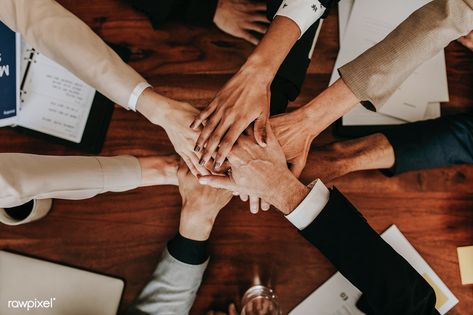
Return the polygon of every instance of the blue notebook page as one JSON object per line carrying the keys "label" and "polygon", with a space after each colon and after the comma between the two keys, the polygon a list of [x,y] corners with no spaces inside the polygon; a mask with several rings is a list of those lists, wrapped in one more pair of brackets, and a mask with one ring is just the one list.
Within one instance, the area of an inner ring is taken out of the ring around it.
{"label": "blue notebook page", "polygon": [[17,115],[19,95],[19,75],[18,71],[19,67],[19,36],[0,21],[0,126],[10,125],[14,123]]}

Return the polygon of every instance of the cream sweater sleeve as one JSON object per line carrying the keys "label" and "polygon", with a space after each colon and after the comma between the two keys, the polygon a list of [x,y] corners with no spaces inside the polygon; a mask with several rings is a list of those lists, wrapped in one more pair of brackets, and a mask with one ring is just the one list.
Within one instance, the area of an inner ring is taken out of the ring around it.
{"label": "cream sweater sleeve", "polygon": [[45,55],[68,69],[78,77],[118,104],[128,108],[128,102],[133,91],[138,84],[145,81],[138,73],[129,66],[90,29],[84,22],[64,8],[54,0],[0,0],[0,20],[14,31],[21,33],[28,43]]}
{"label": "cream sweater sleeve", "polygon": [[41,199],[54,198],[75,200],[89,198],[104,192],[119,192],[133,189],[139,186],[141,182],[141,168],[137,159],[131,156],[101,157],[47,156],[12,153],[2,153],[0,157],[0,208],[16,207],[34,199]]}
{"label": "cream sweater sleeve", "polygon": [[368,109],[378,110],[419,65],[433,57],[452,41],[469,33],[473,28],[473,0],[434,0],[413,13],[381,42],[374,46],[352,61],[339,69],[341,78]]}

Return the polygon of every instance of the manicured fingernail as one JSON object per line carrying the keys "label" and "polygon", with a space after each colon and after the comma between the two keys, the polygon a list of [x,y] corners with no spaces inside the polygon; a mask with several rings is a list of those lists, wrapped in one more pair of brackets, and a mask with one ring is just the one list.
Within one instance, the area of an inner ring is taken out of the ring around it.
{"label": "manicured fingernail", "polygon": [[200,165],[203,166],[206,164],[206,160],[203,158],[201,158],[199,162]]}
{"label": "manicured fingernail", "polygon": [[196,145],[194,149],[195,152],[200,152],[201,149],[199,145]]}
{"label": "manicured fingernail", "polygon": [[195,122],[192,122],[189,127],[193,129],[196,128],[194,126]]}
{"label": "manicured fingernail", "polygon": [[214,166],[215,169],[219,169],[221,166],[221,162],[216,162]]}

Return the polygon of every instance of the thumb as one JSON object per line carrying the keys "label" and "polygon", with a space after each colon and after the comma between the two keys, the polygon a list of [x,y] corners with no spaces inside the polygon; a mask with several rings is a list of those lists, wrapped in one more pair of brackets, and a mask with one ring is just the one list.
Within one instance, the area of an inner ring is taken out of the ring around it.
{"label": "thumb", "polygon": [[267,133],[266,126],[268,119],[266,116],[260,115],[256,120],[254,124],[254,136],[257,143],[262,147],[266,147],[267,143]]}
{"label": "thumb", "polygon": [[235,188],[236,185],[234,185],[232,179],[226,176],[213,175],[209,175],[207,176],[203,176],[199,177],[199,182],[200,184],[209,186],[220,189],[224,189],[232,191],[238,191]]}

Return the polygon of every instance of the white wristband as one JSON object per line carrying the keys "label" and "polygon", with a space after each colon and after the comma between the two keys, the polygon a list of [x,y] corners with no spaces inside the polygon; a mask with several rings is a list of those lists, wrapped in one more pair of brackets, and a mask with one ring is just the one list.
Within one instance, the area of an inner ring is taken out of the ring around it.
{"label": "white wristband", "polygon": [[149,83],[145,82],[142,82],[138,84],[137,85],[132,92],[129,98],[128,103],[128,109],[136,112],[136,108],[138,99],[140,97],[144,90],[150,87],[152,87]]}

